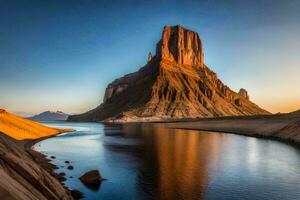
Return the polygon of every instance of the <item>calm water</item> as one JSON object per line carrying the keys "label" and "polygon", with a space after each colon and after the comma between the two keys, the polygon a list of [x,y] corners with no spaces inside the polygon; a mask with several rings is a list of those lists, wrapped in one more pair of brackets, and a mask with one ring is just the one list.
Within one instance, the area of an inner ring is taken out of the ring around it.
{"label": "calm water", "polygon": [[[172,129],[168,129],[158,124],[145,124],[114,126],[108,126],[96,123],[48,122],[44,124],[56,127],[64,127],[76,129],[78,132],[65,134],[36,143],[36,149],[50,156],[57,157],[52,162],[59,167],[58,172],[65,172],[67,179],[65,183],[69,188],[78,189],[85,193],[85,199],[100,199],[105,200],[109,199],[120,200],[161,199],[165,200],[214,199],[260,199],[273,200],[300,199],[300,151],[294,147],[276,141],[266,140],[229,134]],[[99,190],[93,190],[84,186],[77,178],[86,172],[93,169],[98,169],[107,181],[103,181]],[[66,159],[76,168],[72,170],[67,170]]]}

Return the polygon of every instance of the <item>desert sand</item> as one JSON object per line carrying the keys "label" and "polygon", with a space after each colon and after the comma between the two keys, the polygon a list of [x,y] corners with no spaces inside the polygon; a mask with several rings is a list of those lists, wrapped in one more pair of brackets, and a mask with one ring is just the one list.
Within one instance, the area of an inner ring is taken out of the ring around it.
{"label": "desert sand", "polygon": [[46,137],[58,134],[63,132],[67,132],[71,130],[63,129],[59,129],[51,128],[35,122],[19,117],[8,112],[3,109],[0,109],[0,132],[4,133],[10,137],[16,139],[16,140],[33,139],[37,139],[42,137]]}

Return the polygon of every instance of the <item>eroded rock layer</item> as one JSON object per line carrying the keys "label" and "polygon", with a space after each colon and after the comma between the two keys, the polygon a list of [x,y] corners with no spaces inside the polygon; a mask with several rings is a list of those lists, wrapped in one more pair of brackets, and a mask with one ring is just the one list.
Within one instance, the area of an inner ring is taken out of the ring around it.
{"label": "eroded rock layer", "polygon": [[238,93],[234,92],[219,79],[216,74],[204,64],[204,55],[201,41],[199,35],[195,32],[186,29],[180,26],[166,26],[163,31],[162,38],[157,45],[156,55],[148,59],[148,63],[138,71],[118,79],[109,84],[106,90],[103,103],[96,108],[86,113],[79,115],[70,116],[68,120],[75,121],[102,121],[102,120],[119,122],[130,121],[146,121],[167,119],[174,118],[186,118],[205,117],[235,115],[244,115],[267,114],[269,113],[262,109],[250,101],[247,91],[243,89]]}
{"label": "eroded rock layer", "polygon": [[12,139],[8,137],[0,132],[0,195],[0,199],[25,200],[69,200],[73,199],[68,191],[52,176],[45,170],[39,166],[23,148]]}

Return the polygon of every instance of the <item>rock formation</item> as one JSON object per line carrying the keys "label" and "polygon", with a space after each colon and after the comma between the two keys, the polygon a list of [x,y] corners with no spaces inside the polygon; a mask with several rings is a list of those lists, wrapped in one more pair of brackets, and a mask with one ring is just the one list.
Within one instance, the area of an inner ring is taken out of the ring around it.
{"label": "rock formation", "polygon": [[242,88],[240,89],[238,94],[243,97],[247,99],[248,101],[249,99],[249,98],[247,90],[246,90]]}
{"label": "rock formation", "polygon": [[91,187],[98,187],[98,189],[101,183],[104,179],[101,176],[98,170],[92,170],[87,172],[79,178],[86,186]]}
{"label": "rock formation", "polygon": [[79,115],[70,116],[68,120],[75,121],[102,121],[102,120],[119,122],[130,121],[144,121],[161,120],[173,118],[186,118],[207,117],[237,115],[245,115],[268,114],[268,112],[262,109],[250,101],[247,93],[243,90],[239,94],[233,91],[219,80],[216,74],[204,64],[204,56],[202,44],[199,35],[195,32],[186,29],[180,26],[166,26],[163,31],[162,38],[157,44],[156,51],[156,55],[149,59],[147,64],[138,71],[134,73],[129,74],[110,83],[106,89],[102,105],[86,113]]}
{"label": "rock formation", "polygon": [[151,61],[153,57],[151,52],[149,52],[148,58],[148,62],[150,62]]}
{"label": "rock formation", "polygon": [[176,26],[172,27],[168,26],[165,26],[163,31],[162,38],[159,42],[156,50],[158,59],[161,60],[167,61],[178,64],[194,66],[203,67],[204,61],[204,55],[201,41],[197,33],[186,29],[180,26]]}

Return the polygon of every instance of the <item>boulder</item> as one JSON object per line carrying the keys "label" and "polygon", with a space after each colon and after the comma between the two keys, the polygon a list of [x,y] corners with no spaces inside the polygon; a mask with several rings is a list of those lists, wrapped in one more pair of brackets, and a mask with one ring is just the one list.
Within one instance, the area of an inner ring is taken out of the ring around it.
{"label": "boulder", "polygon": [[97,187],[97,186],[99,187],[102,181],[103,180],[104,180],[101,176],[98,170],[92,170],[87,172],[79,178],[86,186],[91,187]]}
{"label": "boulder", "polygon": [[74,168],[74,166],[70,165],[66,168],[69,170],[73,170]]}

